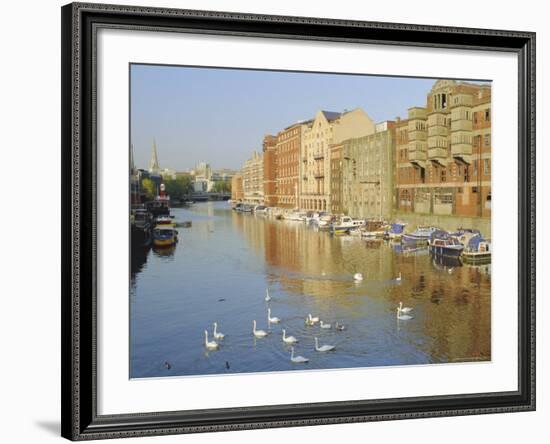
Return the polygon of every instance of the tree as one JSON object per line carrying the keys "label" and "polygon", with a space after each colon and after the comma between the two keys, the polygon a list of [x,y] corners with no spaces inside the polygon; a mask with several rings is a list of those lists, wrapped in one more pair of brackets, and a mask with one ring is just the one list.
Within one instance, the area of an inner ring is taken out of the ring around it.
{"label": "tree", "polygon": [[191,194],[193,190],[193,186],[191,178],[188,176],[179,176],[175,179],[166,179],[164,182],[166,193],[173,199],[183,199],[187,195]]}
{"label": "tree", "polygon": [[145,195],[147,200],[151,200],[154,199],[156,192],[156,187],[154,182],[149,178],[143,178],[141,182],[141,189],[142,191]]}
{"label": "tree", "polygon": [[230,182],[226,181],[219,181],[215,182],[212,188],[212,192],[219,193],[230,193],[231,191],[231,186]]}

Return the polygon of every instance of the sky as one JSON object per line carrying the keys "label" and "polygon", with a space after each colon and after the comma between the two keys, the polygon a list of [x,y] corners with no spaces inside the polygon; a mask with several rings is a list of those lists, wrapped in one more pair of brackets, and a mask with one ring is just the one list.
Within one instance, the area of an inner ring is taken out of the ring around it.
{"label": "sky", "polygon": [[375,123],[406,116],[408,107],[425,106],[427,94],[436,80],[432,79],[313,73],[148,65],[131,65],[131,141],[133,145],[135,163],[138,168],[148,169],[153,138],[156,142],[160,167],[185,171],[206,160],[213,168],[229,168],[238,170],[254,150],[261,151],[263,135],[273,134],[298,121],[313,118],[318,110],[335,111],[351,110],[358,107],[364,109]]}

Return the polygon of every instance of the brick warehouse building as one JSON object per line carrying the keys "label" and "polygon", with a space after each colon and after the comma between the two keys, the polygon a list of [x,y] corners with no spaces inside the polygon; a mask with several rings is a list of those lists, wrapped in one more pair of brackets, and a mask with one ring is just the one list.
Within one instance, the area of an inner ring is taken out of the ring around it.
{"label": "brick warehouse building", "polygon": [[277,179],[277,198],[278,206],[282,208],[298,208],[300,163],[300,156],[303,132],[307,124],[301,123],[296,123],[284,129],[277,134],[277,153],[276,157]]}
{"label": "brick warehouse building", "polygon": [[408,110],[408,119],[396,121],[395,168],[395,196],[394,207],[397,214],[413,213],[427,215],[476,217],[489,218],[491,214],[491,86],[448,80],[438,80],[428,94],[426,107],[413,107]]}

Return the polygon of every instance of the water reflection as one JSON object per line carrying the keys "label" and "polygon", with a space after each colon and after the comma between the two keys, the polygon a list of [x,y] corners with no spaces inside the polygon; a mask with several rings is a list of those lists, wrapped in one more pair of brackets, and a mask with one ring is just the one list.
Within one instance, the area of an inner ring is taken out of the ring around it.
{"label": "water reflection", "polygon": [[[350,236],[335,236],[308,228],[300,222],[278,221],[252,215],[232,212],[227,203],[204,203],[185,209],[173,209],[176,221],[193,220],[192,228],[179,229],[180,243],[167,254],[156,251],[148,252],[146,265],[134,269],[131,302],[131,377],[207,374],[434,363],[490,359],[490,266],[472,267],[431,257],[426,249],[407,249],[400,244],[363,240]],[[206,352],[202,343],[204,328],[210,331],[215,320],[226,335],[219,350]],[[309,364],[300,366],[290,362],[290,347],[281,340],[282,328],[300,340],[295,352],[311,359]],[[349,328],[341,332],[305,326],[303,318],[310,312],[333,324],[338,321]],[[280,325],[268,324],[264,298],[266,286],[270,288],[272,315],[283,318]],[[397,320],[395,309],[400,302],[413,308],[413,319],[407,321]],[[337,350],[328,354],[313,351],[313,339],[317,335],[322,343],[336,344]],[[257,319],[259,328],[271,333],[266,339],[256,339],[252,334],[252,319]],[[361,272],[365,279],[358,283],[353,280],[353,273]],[[172,364],[169,371],[162,365],[166,360]],[[396,279],[401,272],[401,282]]]}

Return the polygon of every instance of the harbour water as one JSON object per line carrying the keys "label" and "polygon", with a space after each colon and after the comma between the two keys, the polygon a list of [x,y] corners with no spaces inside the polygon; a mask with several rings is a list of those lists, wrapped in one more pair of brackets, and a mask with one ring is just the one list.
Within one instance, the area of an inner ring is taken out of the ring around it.
{"label": "harbour water", "polygon": [[[426,249],[408,251],[400,245],[382,241],[368,241],[350,236],[336,236],[307,227],[304,223],[269,219],[262,216],[233,212],[228,202],[208,202],[171,210],[176,222],[192,221],[191,228],[179,228],[179,242],[174,248],[162,250],[133,250],[130,301],[130,378],[322,369],[482,361],[491,360],[491,265],[473,266],[445,262],[431,257]],[[204,346],[204,329],[211,335],[214,321],[225,335],[218,350],[208,352]],[[290,361],[290,346],[282,342],[282,328],[300,341],[295,346],[296,354],[309,358],[308,364],[295,364]],[[305,325],[304,320],[308,312],[333,325],[331,329]],[[413,308],[411,320],[397,320],[396,309],[399,303]],[[322,353],[314,351],[314,339],[317,335],[320,344],[336,345],[334,352]],[[252,321],[257,319],[258,327],[271,333],[259,340],[252,335]],[[267,306],[282,323],[268,325]],[[356,283],[352,275],[361,272],[365,280]],[[335,331],[335,322],[346,325],[345,331]],[[267,287],[272,299],[268,304],[264,299]]]}

